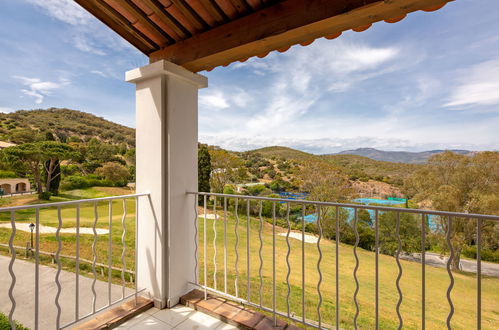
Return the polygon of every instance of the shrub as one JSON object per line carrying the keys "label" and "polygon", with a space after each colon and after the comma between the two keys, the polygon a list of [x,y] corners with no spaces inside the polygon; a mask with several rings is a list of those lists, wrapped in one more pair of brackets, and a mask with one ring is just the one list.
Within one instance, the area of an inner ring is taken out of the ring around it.
{"label": "shrub", "polygon": [[111,186],[114,184],[107,180],[100,179],[98,176],[94,175],[83,176],[75,175],[70,176],[66,176],[61,184],[61,190],[68,190],[81,189],[96,186]]}
{"label": "shrub", "polygon": [[[499,251],[495,251],[486,249],[482,249],[481,254],[481,260],[486,261],[492,262],[499,263]],[[462,254],[466,257],[474,259],[478,258],[477,257],[477,251],[476,246],[471,246],[467,247],[462,250]]]}
{"label": "shrub", "polygon": [[16,178],[17,176],[15,172],[11,171],[6,171],[0,170],[0,178]]}
{"label": "shrub", "polygon": [[[2,313],[0,311],[0,330],[10,330],[11,328],[8,317]],[[16,321],[14,321],[15,323],[16,329],[21,330],[29,330],[29,329],[23,326],[23,325]]]}
{"label": "shrub", "polygon": [[50,198],[52,195],[52,193],[50,192],[43,192],[39,194],[38,195],[38,199],[43,200],[50,200]]}

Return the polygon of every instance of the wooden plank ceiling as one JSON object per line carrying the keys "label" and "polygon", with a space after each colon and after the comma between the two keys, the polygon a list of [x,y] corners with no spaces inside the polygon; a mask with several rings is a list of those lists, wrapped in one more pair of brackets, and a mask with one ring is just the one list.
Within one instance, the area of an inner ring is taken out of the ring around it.
{"label": "wooden plank ceiling", "polygon": [[297,44],[308,45],[318,38],[334,39],[349,29],[360,32],[369,28],[375,22],[382,21],[393,23],[400,21],[409,13],[420,10],[433,11],[439,9],[452,0],[73,0],[76,2],[148,56],[151,62],[164,59],[182,66],[194,72],[209,70],[221,65],[225,66],[235,61],[244,61],[253,56],[265,57],[270,51],[278,50],[282,52]]}

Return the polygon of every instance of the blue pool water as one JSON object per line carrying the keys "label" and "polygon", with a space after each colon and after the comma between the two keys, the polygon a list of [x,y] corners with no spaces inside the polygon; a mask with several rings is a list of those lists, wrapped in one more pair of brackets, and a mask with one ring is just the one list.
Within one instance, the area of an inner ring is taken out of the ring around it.
{"label": "blue pool water", "polygon": [[391,206],[398,205],[403,205],[404,203],[405,202],[398,201],[381,199],[369,198],[358,198],[353,200],[354,202],[361,203],[365,205],[369,205],[374,204]]}

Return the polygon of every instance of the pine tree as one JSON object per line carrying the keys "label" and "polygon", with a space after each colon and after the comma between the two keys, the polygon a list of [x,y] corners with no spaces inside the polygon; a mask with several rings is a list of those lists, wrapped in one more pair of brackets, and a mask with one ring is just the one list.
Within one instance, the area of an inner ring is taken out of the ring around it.
{"label": "pine tree", "polygon": [[198,192],[210,192],[210,177],[212,168],[211,165],[211,158],[206,144],[198,144]]}

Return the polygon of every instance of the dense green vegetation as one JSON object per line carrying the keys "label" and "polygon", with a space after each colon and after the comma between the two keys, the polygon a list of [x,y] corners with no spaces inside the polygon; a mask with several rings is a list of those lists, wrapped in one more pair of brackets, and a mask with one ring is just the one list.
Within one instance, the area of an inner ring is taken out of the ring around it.
{"label": "dense green vegetation", "polygon": [[47,199],[59,193],[59,189],[67,190],[97,186],[123,186],[134,180],[135,172],[135,146],[134,130],[129,128],[86,113],[72,110],[52,108],[45,110],[19,111],[7,114],[0,114],[0,139],[17,145],[0,150],[0,175],[5,178],[14,176],[30,178],[42,199]]}
{"label": "dense green vegetation", "polygon": [[[9,321],[8,316],[7,316],[0,312],[0,330],[10,330],[11,328]],[[16,320],[15,323],[16,329],[21,330],[29,330],[18,322]]]}
{"label": "dense green vegetation", "polygon": [[135,146],[135,130],[125,126],[117,124],[91,114],[75,110],[51,108],[44,110],[22,110],[11,113],[0,113],[0,140],[5,141],[9,141],[17,144],[29,142],[33,142],[42,136],[48,131],[52,132],[58,141],[67,142],[89,141],[93,138],[98,138],[99,141],[114,145],[118,145],[124,143],[129,147]]}

